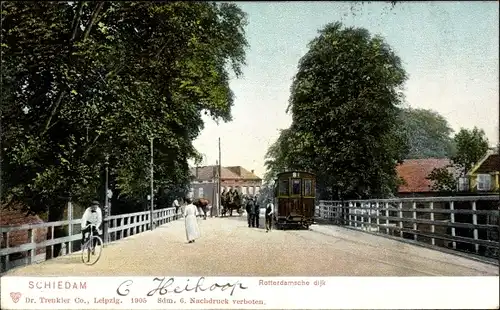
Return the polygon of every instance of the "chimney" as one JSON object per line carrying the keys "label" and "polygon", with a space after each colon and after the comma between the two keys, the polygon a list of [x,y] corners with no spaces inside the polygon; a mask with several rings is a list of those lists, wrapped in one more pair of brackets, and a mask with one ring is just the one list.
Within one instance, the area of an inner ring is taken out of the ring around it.
{"label": "chimney", "polygon": [[254,174],[254,170],[252,168],[251,173]]}
{"label": "chimney", "polygon": [[198,179],[199,172],[198,174],[199,167],[197,165],[196,168],[195,176],[198,181],[199,177]]}

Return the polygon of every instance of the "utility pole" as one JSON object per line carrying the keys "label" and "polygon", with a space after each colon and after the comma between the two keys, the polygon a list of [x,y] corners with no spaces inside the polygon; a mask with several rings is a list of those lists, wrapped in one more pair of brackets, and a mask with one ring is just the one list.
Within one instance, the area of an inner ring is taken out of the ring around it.
{"label": "utility pole", "polygon": [[153,138],[151,135],[150,142],[150,150],[151,154],[150,165],[150,180],[151,190],[150,197],[151,201],[150,212],[150,227],[152,231],[153,229],[153,213],[154,205],[154,201],[153,178]]}

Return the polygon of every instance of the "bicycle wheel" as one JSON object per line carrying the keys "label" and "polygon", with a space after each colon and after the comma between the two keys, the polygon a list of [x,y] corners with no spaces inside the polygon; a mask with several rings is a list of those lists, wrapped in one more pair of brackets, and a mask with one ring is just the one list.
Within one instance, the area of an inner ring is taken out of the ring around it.
{"label": "bicycle wheel", "polygon": [[91,242],[87,241],[82,245],[81,256],[81,258],[83,263],[86,264],[90,261],[90,255],[91,251],[90,247],[90,243]]}
{"label": "bicycle wheel", "polygon": [[92,241],[92,243],[89,242],[88,246],[83,249],[82,252],[82,262],[88,265],[92,265],[96,263],[100,258],[102,252],[103,246],[103,242],[101,238],[97,236],[93,236]]}

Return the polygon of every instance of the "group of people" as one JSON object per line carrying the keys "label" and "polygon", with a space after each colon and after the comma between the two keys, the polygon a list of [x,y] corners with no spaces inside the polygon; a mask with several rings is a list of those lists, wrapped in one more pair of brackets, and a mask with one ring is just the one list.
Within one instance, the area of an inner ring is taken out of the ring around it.
{"label": "group of people", "polygon": [[[172,204],[177,215],[180,207],[185,221],[185,225],[186,237],[189,243],[194,243],[196,239],[200,238],[200,230],[198,224],[197,217],[201,215],[198,207],[193,202],[191,198],[184,198],[182,205],[176,198]],[[102,222],[102,212],[98,201],[93,201],[90,207],[85,210],[81,220],[82,244],[84,243],[86,234],[90,233],[92,228],[94,235],[100,235],[100,231],[99,228]],[[246,207],[248,227],[260,228],[260,207],[255,197],[249,197],[246,202]],[[272,222],[272,216],[274,212],[274,206],[269,198],[267,202],[265,214],[265,228],[267,233],[271,230]]]}
{"label": "group of people", "polygon": [[[260,228],[260,206],[257,202],[257,199],[252,196],[247,199],[246,205],[247,219],[249,228]],[[265,213],[265,227],[267,233],[271,230],[272,223],[272,219],[274,212],[274,206],[269,198],[268,198]]]}

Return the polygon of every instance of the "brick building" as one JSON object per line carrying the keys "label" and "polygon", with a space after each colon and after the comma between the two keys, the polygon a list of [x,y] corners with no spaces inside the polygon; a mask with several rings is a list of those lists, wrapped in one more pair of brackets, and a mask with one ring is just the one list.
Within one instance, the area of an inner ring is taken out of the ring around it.
{"label": "brick building", "polygon": [[[4,227],[25,225],[32,224],[39,224],[44,222],[38,215],[26,215],[26,212],[21,211],[20,208],[10,208],[8,209],[2,206],[0,209],[0,226]],[[28,230],[22,230],[9,233],[8,236],[8,243],[9,247],[17,247],[26,243],[30,243],[28,232]],[[27,252],[17,253],[9,255],[10,267],[12,268],[20,265],[24,265],[24,262],[27,258]],[[40,243],[47,240],[47,228],[40,228],[35,230],[35,242]],[[46,252],[45,248],[40,248],[36,250],[35,262],[45,261],[46,257]],[[6,238],[7,234],[1,234],[0,239],[0,243],[2,248],[6,247],[7,243]],[[2,271],[4,271],[5,266],[1,266]]]}
{"label": "brick building", "polygon": [[[232,166],[228,167],[221,167],[221,191],[236,188],[240,193],[244,194],[255,195],[259,193],[262,185],[262,179],[255,175],[253,170],[249,171],[241,166]],[[212,203],[218,199],[217,189],[218,166],[215,165],[211,166],[204,166],[191,168],[191,173],[193,177],[193,181],[191,182],[190,195],[193,198],[198,198],[202,197],[208,199]]]}

